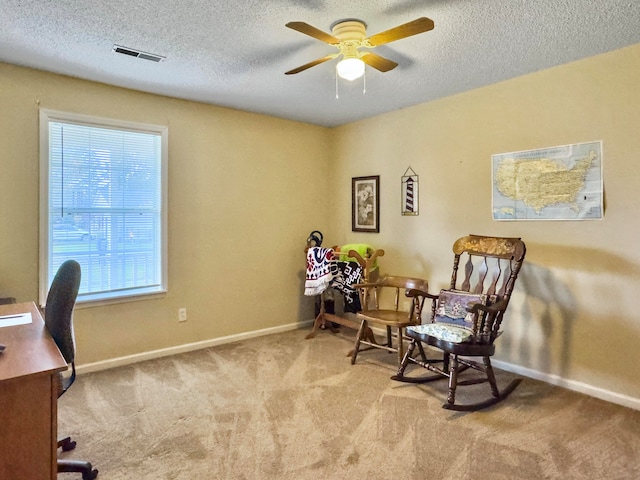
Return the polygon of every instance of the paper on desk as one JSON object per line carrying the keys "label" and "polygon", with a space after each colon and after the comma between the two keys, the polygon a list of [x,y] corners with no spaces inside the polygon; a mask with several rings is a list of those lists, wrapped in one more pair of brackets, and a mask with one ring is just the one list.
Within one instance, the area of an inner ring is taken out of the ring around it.
{"label": "paper on desk", "polygon": [[10,315],[0,316],[0,327],[6,327],[27,324],[32,323],[32,318],[30,312],[26,312],[26,313]]}

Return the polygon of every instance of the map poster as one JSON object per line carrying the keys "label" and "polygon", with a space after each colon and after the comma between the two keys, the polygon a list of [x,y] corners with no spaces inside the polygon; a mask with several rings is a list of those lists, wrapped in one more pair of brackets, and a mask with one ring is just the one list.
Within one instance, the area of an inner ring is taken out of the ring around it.
{"label": "map poster", "polygon": [[540,149],[492,155],[493,220],[589,220],[603,218],[602,141],[595,141]]}

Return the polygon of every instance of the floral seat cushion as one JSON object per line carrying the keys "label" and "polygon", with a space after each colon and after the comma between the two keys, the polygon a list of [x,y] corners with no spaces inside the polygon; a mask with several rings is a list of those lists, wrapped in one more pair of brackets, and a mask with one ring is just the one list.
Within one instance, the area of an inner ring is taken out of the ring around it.
{"label": "floral seat cushion", "polygon": [[468,340],[472,337],[472,332],[468,330],[453,325],[442,323],[429,323],[431,324],[426,324],[407,327],[407,330],[415,332],[419,334],[423,334],[437,338],[444,341],[455,343],[462,343]]}
{"label": "floral seat cushion", "polygon": [[475,294],[467,292],[455,290],[441,290],[438,299],[433,323],[409,327],[407,329],[420,334],[425,334],[446,341],[456,343],[462,343],[469,340],[473,336],[474,322],[474,315],[468,311],[474,304],[488,305],[489,297],[485,294]]}

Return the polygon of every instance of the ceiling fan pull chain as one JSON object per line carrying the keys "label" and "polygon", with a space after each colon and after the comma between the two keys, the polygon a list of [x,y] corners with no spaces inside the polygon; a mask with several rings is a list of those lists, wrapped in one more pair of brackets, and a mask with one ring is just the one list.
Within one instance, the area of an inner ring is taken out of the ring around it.
{"label": "ceiling fan pull chain", "polygon": [[363,95],[365,95],[366,91],[366,68],[365,71],[363,75]]}
{"label": "ceiling fan pull chain", "polygon": [[339,99],[339,91],[338,82],[338,78],[337,69],[335,72],[336,90],[336,99]]}

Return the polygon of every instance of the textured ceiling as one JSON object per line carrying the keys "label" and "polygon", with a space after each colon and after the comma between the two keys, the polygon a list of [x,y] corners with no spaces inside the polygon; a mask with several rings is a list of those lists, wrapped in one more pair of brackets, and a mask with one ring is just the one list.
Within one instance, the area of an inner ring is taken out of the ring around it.
{"label": "textured ceiling", "polygon": [[[335,126],[414,105],[640,42],[640,0],[254,0],[213,1],[209,0],[0,0],[0,61],[139,90],[327,126]],[[400,64],[393,70],[384,74],[367,66],[365,95],[362,79],[351,83],[339,80],[339,99],[336,99],[335,59],[292,76],[284,72],[336,51],[333,47],[284,26],[288,21],[303,21],[329,33],[333,22],[349,17],[364,20],[369,36],[423,16],[430,17],[435,23],[434,30],[375,48],[375,52]],[[114,43],[167,58],[160,64],[111,52]]]}

